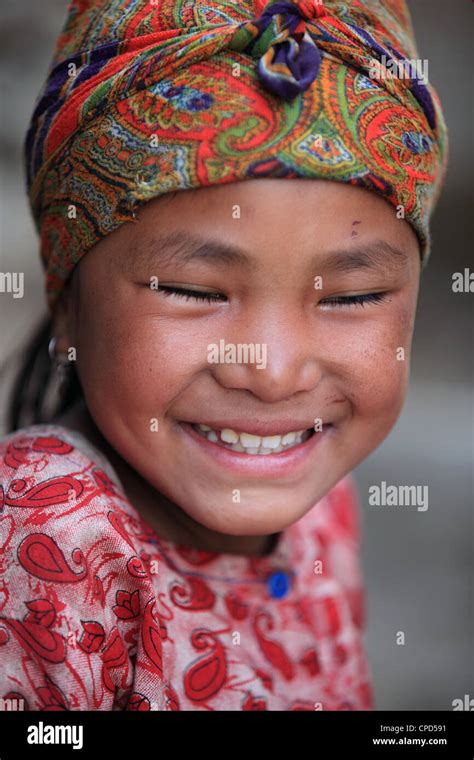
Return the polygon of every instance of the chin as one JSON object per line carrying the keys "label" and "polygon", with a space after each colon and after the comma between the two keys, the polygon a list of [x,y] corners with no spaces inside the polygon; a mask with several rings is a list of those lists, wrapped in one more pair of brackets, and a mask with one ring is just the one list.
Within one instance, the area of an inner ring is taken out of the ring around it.
{"label": "chin", "polygon": [[262,536],[283,531],[302,517],[313,505],[313,500],[306,508],[294,509],[290,512],[282,505],[280,511],[274,497],[265,504],[248,506],[242,503],[230,504],[224,513],[222,509],[223,498],[218,498],[214,510],[208,501],[206,507],[201,511],[194,506],[192,513],[186,510],[192,519],[209,529],[222,534],[236,536]]}

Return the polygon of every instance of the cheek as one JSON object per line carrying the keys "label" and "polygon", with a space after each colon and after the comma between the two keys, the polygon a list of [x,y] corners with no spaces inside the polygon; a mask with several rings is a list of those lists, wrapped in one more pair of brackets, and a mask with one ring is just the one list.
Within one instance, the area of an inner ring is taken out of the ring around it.
{"label": "cheek", "polygon": [[398,345],[388,346],[384,344],[380,346],[371,345],[363,351],[357,367],[354,385],[354,399],[356,412],[365,416],[366,420],[380,425],[384,419],[388,421],[395,421],[402,407],[408,385],[409,359],[405,352],[405,358],[397,359]]}
{"label": "cheek", "polygon": [[411,344],[413,328],[413,311],[407,308],[401,308],[388,314],[386,319],[375,322],[361,330],[350,340],[346,338],[340,347],[344,352],[346,386],[347,394],[353,405],[354,414],[380,426],[394,423],[400,412],[407,390],[409,374]]}
{"label": "cheek", "polygon": [[121,409],[126,416],[140,413],[157,415],[179,395],[199,370],[206,366],[208,337],[195,327],[188,327],[166,318],[146,315],[131,315],[119,318],[109,314],[99,314],[95,311],[95,320],[85,319],[82,326],[79,369],[86,397],[95,408],[107,398],[108,410],[113,406]]}

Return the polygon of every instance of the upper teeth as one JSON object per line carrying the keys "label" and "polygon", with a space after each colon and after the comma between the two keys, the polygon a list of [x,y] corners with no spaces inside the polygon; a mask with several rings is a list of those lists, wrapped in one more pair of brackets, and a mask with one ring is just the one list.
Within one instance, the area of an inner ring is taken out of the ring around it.
{"label": "upper teeth", "polygon": [[306,430],[300,430],[280,435],[265,436],[261,436],[243,432],[238,432],[232,429],[227,428],[220,430],[215,430],[204,424],[199,424],[195,426],[210,440],[214,442],[222,442],[229,445],[233,450],[253,454],[267,454],[276,453],[297,444],[301,443],[303,434],[307,432]]}

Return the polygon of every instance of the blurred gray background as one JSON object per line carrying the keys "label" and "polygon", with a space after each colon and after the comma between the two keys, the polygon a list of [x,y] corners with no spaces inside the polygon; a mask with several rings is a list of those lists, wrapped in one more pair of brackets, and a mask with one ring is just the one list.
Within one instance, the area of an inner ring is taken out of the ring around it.
{"label": "blurred gray background", "polygon": [[[453,294],[451,287],[453,273],[470,266],[474,233],[472,195],[472,56],[470,48],[474,4],[468,0],[410,0],[411,10],[420,57],[429,61],[429,77],[441,97],[449,129],[450,161],[447,181],[432,224],[433,244],[431,263],[423,275],[413,353],[411,390],[396,428],[379,449],[356,471],[362,508],[363,564],[367,588],[368,616],[366,643],[375,685],[376,707],[381,710],[452,710],[452,700],[474,693],[472,660],[473,640],[472,463],[473,459],[472,346],[472,294]],[[0,271],[25,271],[25,295],[22,300],[0,293],[0,362],[5,367],[0,394],[0,435],[4,431],[5,401],[18,353],[45,306],[37,241],[25,198],[21,156],[22,142],[38,91],[42,83],[65,12],[66,0],[2,0],[0,47],[2,51],[0,149],[1,175],[0,220]],[[368,487],[383,481],[396,485],[429,485],[429,510],[422,512],[413,507],[368,506]],[[396,632],[405,632],[405,646],[396,645]]]}

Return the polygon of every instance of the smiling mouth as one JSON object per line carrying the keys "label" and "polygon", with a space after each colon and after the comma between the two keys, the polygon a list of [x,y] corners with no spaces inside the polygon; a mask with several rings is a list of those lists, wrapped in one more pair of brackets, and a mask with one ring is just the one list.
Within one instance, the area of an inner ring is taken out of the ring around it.
{"label": "smiling mouth", "polygon": [[194,423],[190,425],[197,434],[211,442],[235,452],[253,455],[272,456],[299,446],[315,434],[314,428],[289,432],[281,435],[261,436],[226,428],[221,430],[212,428],[203,424]]}

